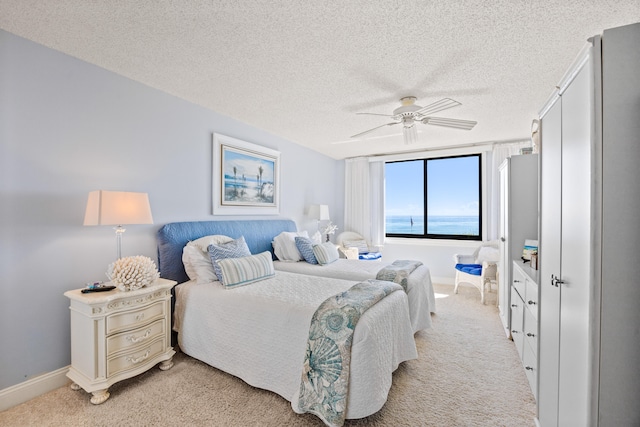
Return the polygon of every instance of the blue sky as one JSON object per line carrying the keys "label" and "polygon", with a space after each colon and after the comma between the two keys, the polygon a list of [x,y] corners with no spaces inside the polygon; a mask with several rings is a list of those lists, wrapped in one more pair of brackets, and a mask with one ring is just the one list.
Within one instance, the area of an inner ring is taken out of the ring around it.
{"label": "blue sky", "polygon": [[235,165],[236,169],[237,177],[241,178],[243,174],[245,175],[247,180],[256,181],[259,166],[262,165],[263,169],[262,178],[263,182],[274,182],[274,169],[275,161],[263,158],[257,154],[254,156],[234,151],[228,148],[225,150],[224,167],[224,174],[231,177],[234,177],[233,168]]}
{"label": "blue sky", "polygon": [[[439,216],[458,216],[475,215],[479,214],[478,184],[478,162],[476,157],[459,157],[457,158],[435,159],[429,161],[429,214]],[[386,164],[386,176],[385,211],[387,215],[423,215],[423,161],[408,161]]]}

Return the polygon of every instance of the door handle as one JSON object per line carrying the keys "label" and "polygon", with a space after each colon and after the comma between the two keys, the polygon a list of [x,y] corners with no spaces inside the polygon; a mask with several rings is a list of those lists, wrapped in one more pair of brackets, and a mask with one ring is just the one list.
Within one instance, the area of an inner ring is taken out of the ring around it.
{"label": "door handle", "polygon": [[500,239],[503,243],[504,242],[506,241],[505,237],[501,237]]}
{"label": "door handle", "polygon": [[556,276],[553,273],[551,276],[551,285],[557,287],[560,285],[558,284],[564,284],[565,282],[566,281],[561,280]]}

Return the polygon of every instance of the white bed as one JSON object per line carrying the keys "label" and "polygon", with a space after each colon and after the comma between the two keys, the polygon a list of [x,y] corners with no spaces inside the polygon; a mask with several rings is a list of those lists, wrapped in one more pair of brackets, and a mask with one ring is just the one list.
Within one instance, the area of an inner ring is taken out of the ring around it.
{"label": "white bed", "polygon": [[[309,276],[279,271],[275,277],[235,289],[225,289],[217,282],[199,285],[192,281],[179,285],[176,290],[175,327],[182,352],[238,377],[253,386],[273,391],[292,402],[292,407],[296,410],[310,321],[318,305],[331,296],[350,288],[356,282]],[[397,290],[366,311],[359,320],[354,333],[346,419],[366,417],[380,410],[386,400],[392,381],[392,373],[402,361],[418,358],[409,317],[406,293]]]}
{"label": "white bed", "polygon": [[[262,254],[271,248],[271,240],[283,230],[295,231],[295,223],[289,220],[237,220],[175,223],[165,224],[158,232],[158,265],[161,276],[181,283],[175,287],[174,329],[181,349],[184,353],[240,378],[250,385],[275,392],[291,402],[294,410],[298,411],[298,401],[311,319],[319,305],[329,298],[352,287],[357,282],[277,271],[273,277],[235,288],[224,288],[221,282],[189,280],[183,261],[183,250],[189,242],[208,235],[228,236],[235,239],[243,237],[252,254]],[[392,372],[404,361],[417,358],[406,292],[398,288],[363,313],[354,330],[345,418],[352,419],[366,417],[380,410],[387,398],[392,381]],[[212,265],[204,262],[207,272]]]}
{"label": "white bed", "polygon": [[[322,277],[360,281],[375,278],[379,270],[389,264],[374,261],[341,259],[325,265],[313,264],[303,261],[296,262],[282,261],[274,261],[275,270]],[[435,313],[435,297],[429,269],[426,265],[421,265],[413,271],[408,280],[407,290],[409,309],[413,332],[431,327],[431,318],[430,313]]]}

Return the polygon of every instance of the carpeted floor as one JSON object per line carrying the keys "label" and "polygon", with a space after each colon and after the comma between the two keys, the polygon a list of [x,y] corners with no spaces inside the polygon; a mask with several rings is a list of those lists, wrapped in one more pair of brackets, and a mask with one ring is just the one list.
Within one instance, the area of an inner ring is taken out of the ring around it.
{"label": "carpeted floor", "polygon": [[[505,337],[495,304],[496,292],[490,294],[486,305],[479,304],[479,293],[475,288],[462,287],[459,294],[454,295],[452,286],[436,285],[437,301],[437,314],[433,316],[433,328],[415,335],[420,358],[402,364],[394,374],[393,384],[386,405],[377,413],[362,420],[348,420],[344,426],[512,426],[517,427],[534,426],[535,404],[514,344]],[[88,393],[63,387],[0,413],[0,426],[172,426],[324,426],[314,415],[298,415],[293,412],[288,401],[273,393],[253,388],[240,380],[180,353],[175,358],[175,366],[166,372],[155,369],[136,377],[111,386],[111,398],[101,405],[91,405]]]}

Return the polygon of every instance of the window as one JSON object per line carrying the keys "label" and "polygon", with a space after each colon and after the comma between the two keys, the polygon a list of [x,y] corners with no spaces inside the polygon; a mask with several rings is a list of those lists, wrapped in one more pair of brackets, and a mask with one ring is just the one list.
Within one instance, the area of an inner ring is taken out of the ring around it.
{"label": "window", "polygon": [[473,240],[481,240],[482,227],[481,202],[481,154],[390,162],[385,163],[385,224],[387,237],[398,237]]}

